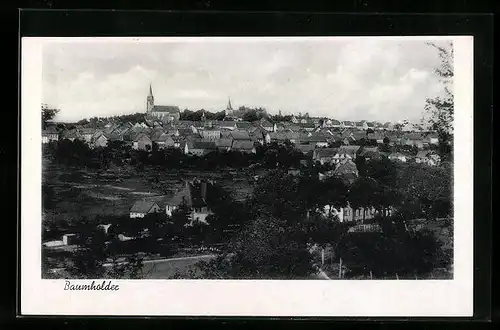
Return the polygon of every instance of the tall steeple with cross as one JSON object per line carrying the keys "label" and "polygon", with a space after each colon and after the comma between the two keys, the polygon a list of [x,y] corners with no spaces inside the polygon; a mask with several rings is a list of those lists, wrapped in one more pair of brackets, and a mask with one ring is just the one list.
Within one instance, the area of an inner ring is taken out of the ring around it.
{"label": "tall steeple with cross", "polygon": [[147,114],[149,114],[153,111],[154,107],[154,97],[153,95],[151,83],[150,84],[149,89],[149,93],[147,97]]}
{"label": "tall steeple with cross", "polygon": [[225,110],[225,115],[228,116],[232,114],[234,110],[233,109],[231,104],[231,100],[229,96],[228,98],[228,102],[227,106]]}

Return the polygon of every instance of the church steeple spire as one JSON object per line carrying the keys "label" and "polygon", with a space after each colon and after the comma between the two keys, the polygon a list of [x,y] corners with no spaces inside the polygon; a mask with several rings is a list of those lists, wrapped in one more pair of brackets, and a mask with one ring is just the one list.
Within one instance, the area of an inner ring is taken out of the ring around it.
{"label": "church steeple spire", "polygon": [[230,97],[228,97],[228,101],[227,110],[231,111],[232,110],[233,110],[231,103]]}
{"label": "church steeple spire", "polygon": [[146,111],[149,115],[151,113],[154,107],[154,96],[153,96],[151,83],[150,82],[149,90],[149,94],[147,97],[147,102]]}

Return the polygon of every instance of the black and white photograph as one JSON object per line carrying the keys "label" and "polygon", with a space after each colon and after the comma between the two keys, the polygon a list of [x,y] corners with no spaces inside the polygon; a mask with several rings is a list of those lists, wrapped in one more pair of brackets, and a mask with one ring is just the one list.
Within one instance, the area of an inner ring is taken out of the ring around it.
{"label": "black and white photograph", "polygon": [[372,279],[453,279],[453,45],[452,41],[418,41],[362,39],[321,41],[309,40],[288,41],[186,42],[181,39],[166,43],[53,42],[43,45],[42,88],[42,278],[213,279],[323,279],[327,280]]}
{"label": "black and white photograph", "polygon": [[[28,115],[41,136],[29,138],[36,167],[24,169],[40,180],[39,202],[24,206],[40,219],[22,220],[31,227],[23,240],[33,244],[31,257],[23,259],[44,283],[58,283],[61,290],[92,290],[97,282],[104,291],[115,283],[132,295],[125,285],[144,283],[160,291],[175,287],[179,294],[209,283],[233,285],[235,292],[218,291],[232,302],[242,285],[260,297],[273,285],[283,291],[287,282],[296,297],[308,290],[290,283],[308,283],[318,291],[320,286],[340,287],[347,306],[350,285],[359,284],[357,299],[377,282],[381,284],[373,293],[393,285],[413,286],[442,283],[445,291],[455,279],[464,280],[470,270],[458,276],[457,269],[466,269],[471,255],[466,244],[456,247],[457,215],[467,240],[472,221],[465,202],[470,192],[457,193],[457,170],[464,171],[460,179],[468,178],[470,165],[457,165],[457,156],[471,155],[471,141],[458,147],[457,140],[469,139],[472,110],[462,105],[462,120],[457,125],[456,98],[469,103],[466,92],[459,94],[457,56],[467,56],[457,50],[456,37],[290,37],[48,38],[37,44],[39,70],[25,68],[38,83],[36,109]],[[217,291],[208,285],[199,294],[216,299]],[[171,308],[179,312],[182,302]],[[103,303],[112,296],[103,294]],[[375,297],[367,305],[376,306]]]}

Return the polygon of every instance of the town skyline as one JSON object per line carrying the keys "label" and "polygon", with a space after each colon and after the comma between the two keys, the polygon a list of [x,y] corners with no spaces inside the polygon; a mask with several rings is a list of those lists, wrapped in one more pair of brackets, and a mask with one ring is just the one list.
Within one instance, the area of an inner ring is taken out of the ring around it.
{"label": "town skyline", "polygon": [[224,111],[230,97],[233,107],[265,108],[269,114],[295,115],[308,113],[312,117],[325,117],[339,120],[393,122],[409,121],[418,124],[424,114],[425,99],[441,93],[442,85],[432,72],[439,63],[439,58],[435,51],[422,40],[333,39],[325,40],[306,39],[290,42],[247,41],[243,38],[240,42],[185,42],[149,43],[52,42],[44,45],[43,66],[43,102],[61,110],[55,121],[69,122],[92,117],[107,117],[146,111],[146,99],[151,83],[156,104],[178,106],[181,110],[188,109],[194,111],[202,109],[212,112]]}

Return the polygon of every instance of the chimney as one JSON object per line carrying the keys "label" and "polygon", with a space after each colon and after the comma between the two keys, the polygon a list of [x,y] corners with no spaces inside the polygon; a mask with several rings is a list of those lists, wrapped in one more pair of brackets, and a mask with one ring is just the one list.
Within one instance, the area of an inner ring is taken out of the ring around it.
{"label": "chimney", "polygon": [[202,181],[201,184],[201,196],[202,200],[206,201],[207,189],[207,183],[206,181]]}

